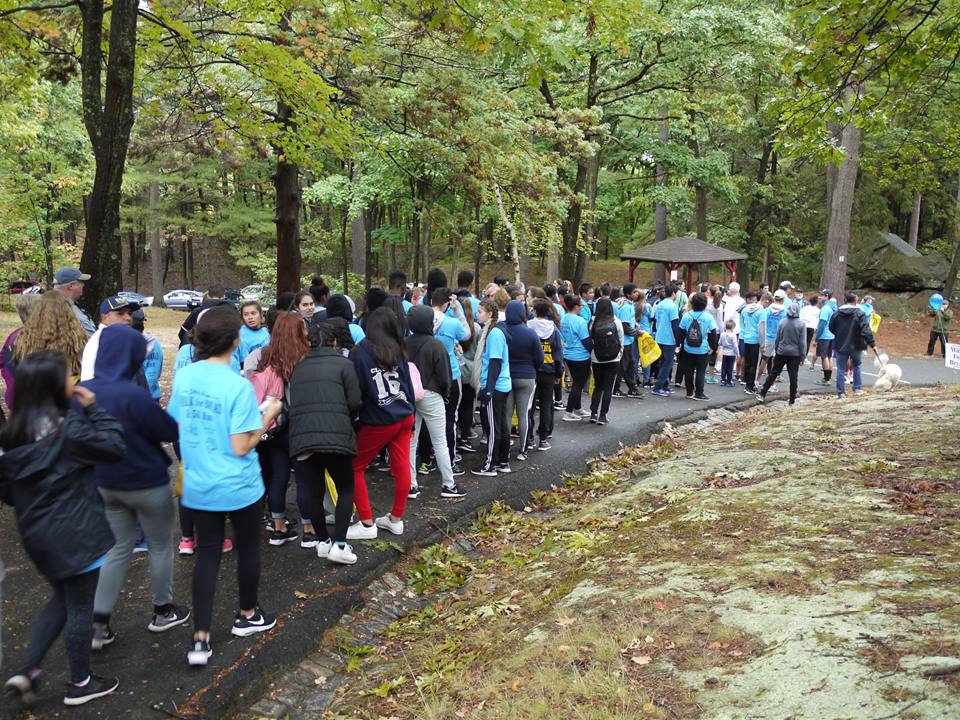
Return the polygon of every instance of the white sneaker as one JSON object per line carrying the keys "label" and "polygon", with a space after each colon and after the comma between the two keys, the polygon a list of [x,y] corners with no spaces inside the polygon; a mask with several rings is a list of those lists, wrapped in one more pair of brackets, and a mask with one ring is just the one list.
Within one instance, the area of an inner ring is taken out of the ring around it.
{"label": "white sneaker", "polygon": [[375,519],[375,526],[389,531],[390,532],[395,535],[402,535],[404,530],[404,524],[403,520],[395,522],[390,519],[390,515],[388,514]]}
{"label": "white sneaker", "polygon": [[579,409],[575,411],[574,411],[579,417],[583,418],[587,418],[591,416],[591,412],[589,410],[583,409]]}
{"label": "white sneaker", "polygon": [[579,422],[582,418],[574,412],[564,412],[562,419],[563,421],[572,422]]}
{"label": "white sneaker", "polygon": [[349,565],[357,563],[357,557],[352,548],[349,544],[345,544],[343,548],[334,542],[327,556],[329,561],[336,563]]}
{"label": "white sneaker", "polygon": [[376,539],[378,533],[376,525],[368,526],[359,521],[348,527],[347,534],[347,539]]}
{"label": "white sneaker", "polygon": [[318,558],[327,558],[333,544],[332,540],[328,539],[325,541],[321,541],[316,545],[316,549]]}

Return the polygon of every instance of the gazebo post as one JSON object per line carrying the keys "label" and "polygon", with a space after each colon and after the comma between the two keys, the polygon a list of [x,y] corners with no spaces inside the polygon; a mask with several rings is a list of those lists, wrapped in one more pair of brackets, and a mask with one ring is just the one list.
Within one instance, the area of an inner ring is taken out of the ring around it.
{"label": "gazebo post", "polygon": [[635,270],[636,270],[638,266],[640,261],[632,258],[629,262],[628,275],[628,282],[633,283],[634,281]]}
{"label": "gazebo post", "polygon": [[694,263],[686,263],[686,290],[688,294],[693,294],[693,275]]}
{"label": "gazebo post", "polygon": [[736,280],[736,261],[726,261],[723,263],[730,274],[730,281],[733,282]]}

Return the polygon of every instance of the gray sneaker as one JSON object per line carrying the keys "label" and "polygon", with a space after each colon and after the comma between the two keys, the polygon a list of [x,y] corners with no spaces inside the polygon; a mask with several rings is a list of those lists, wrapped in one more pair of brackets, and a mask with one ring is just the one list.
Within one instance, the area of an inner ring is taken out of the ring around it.
{"label": "gray sneaker", "polygon": [[156,633],[163,632],[186,622],[190,618],[191,614],[189,609],[185,607],[168,604],[154,612],[152,621],[148,626],[148,630]]}

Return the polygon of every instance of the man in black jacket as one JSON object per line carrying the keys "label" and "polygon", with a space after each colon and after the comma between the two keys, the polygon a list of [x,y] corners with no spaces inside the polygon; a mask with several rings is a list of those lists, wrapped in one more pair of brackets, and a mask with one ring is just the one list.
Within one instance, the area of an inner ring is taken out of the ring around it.
{"label": "man in black jacket", "polygon": [[861,364],[862,354],[867,347],[875,348],[875,340],[866,315],[862,309],[857,306],[858,296],[852,292],[846,292],[845,297],[845,304],[834,313],[829,322],[829,329],[835,335],[834,346],[837,358],[837,395],[842,398],[845,394],[845,370],[849,360],[852,364],[853,374],[853,395],[862,395]]}

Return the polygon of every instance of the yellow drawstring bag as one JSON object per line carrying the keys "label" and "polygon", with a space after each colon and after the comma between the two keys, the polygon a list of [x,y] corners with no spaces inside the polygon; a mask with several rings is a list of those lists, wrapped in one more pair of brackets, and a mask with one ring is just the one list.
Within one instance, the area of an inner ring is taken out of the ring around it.
{"label": "yellow drawstring bag", "polygon": [[175,479],[173,491],[175,497],[181,498],[183,494],[183,484],[184,474],[182,461],[179,462]]}
{"label": "yellow drawstring bag", "polygon": [[870,319],[870,326],[871,332],[876,333],[880,325],[882,318],[877,312],[872,312]]}
{"label": "yellow drawstring bag", "polygon": [[646,368],[653,364],[661,355],[661,351],[660,347],[648,332],[642,332],[637,338],[641,367]]}

